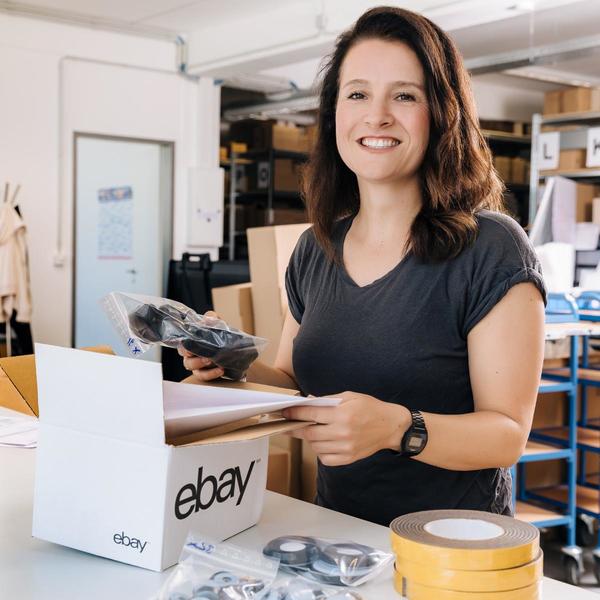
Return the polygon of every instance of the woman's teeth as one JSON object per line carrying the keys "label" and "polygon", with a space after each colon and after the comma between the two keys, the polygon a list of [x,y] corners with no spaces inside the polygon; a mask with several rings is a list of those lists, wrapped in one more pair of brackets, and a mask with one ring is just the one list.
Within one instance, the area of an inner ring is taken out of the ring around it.
{"label": "woman's teeth", "polygon": [[390,138],[386,139],[376,138],[362,138],[360,141],[361,145],[366,146],[372,148],[384,148],[396,146],[400,143],[398,140]]}

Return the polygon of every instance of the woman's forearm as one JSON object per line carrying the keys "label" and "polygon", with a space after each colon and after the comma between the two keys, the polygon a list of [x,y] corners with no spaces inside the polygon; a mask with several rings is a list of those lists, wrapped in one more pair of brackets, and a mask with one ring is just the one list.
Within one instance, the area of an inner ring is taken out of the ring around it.
{"label": "woman's forearm", "polygon": [[269,366],[257,359],[251,366],[247,372],[246,379],[248,382],[257,383],[290,389],[299,389],[297,384],[292,377],[282,370],[277,368]]}
{"label": "woman's forearm", "polygon": [[[529,431],[524,432],[520,424],[508,416],[498,412],[481,410],[477,412],[458,415],[447,415],[423,413],[428,435],[428,441],[424,450],[413,459],[444,469],[463,471],[502,467],[508,467],[517,462],[522,453]],[[399,448],[405,427],[400,426],[388,447]],[[393,406],[399,423],[406,423],[405,407]]]}

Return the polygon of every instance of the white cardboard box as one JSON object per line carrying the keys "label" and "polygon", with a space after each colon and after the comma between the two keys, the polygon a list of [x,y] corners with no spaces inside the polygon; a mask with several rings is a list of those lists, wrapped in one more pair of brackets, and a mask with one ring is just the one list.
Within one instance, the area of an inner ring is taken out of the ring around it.
{"label": "white cardboard box", "polygon": [[36,344],[36,359],[40,426],[34,498],[33,536],[111,559],[159,571],[176,563],[187,534],[191,529],[221,541],[257,523],[262,510],[267,470],[268,438],[180,447],[169,446],[165,441],[161,364],[146,361]]}

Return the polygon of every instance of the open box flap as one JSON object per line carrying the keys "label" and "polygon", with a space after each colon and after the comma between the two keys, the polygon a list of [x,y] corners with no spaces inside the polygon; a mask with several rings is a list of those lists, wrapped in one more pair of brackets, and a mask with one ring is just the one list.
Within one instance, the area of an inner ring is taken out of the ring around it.
{"label": "open box flap", "polygon": [[35,374],[35,366],[33,354],[15,357],[0,359],[0,401],[0,405],[13,410],[32,416],[38,416],[37,390]]}
{"label": "open box flap", "polygon": [[84,432],[150,445],[163,445],[165,440],[162,395],[162,371],[159,363],[108,355],[41,344],[36,344],[35,348],[40,422]]}
{"label": "open box flap", "polygon": [[[29,415],[39,416],[35,358],[34,354],[0,358],[0,405]],[[103,345],[82,349],[88,351],[114,355],[110,346]]]}
{"label": "open box flap", "polygon": [[300,429],[313,424],[312,422],[288,420],[274,415],[260,415],[196,433],[171,439],[167,439],[167,443],[177,447],[188,446],[216,444],[256,439]]}

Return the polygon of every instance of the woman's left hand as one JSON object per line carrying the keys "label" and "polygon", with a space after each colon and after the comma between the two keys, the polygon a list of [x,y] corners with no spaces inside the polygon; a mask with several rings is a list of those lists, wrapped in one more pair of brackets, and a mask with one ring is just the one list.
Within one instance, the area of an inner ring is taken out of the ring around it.
{"label": "woman's left hand", "polygon": [[341,399],[340,404],[334,407],[302,406],[291,407],[282,412],[287,419],[310,421],[317,423],[291,433],[295,437],[308,441],[324,465],[337,466],[348,464],[371,455],[384,448],[398,448],[403,435],[410,423],[410,412],[403,406],[382,401],[368,395],[348,391],[330,396]]}

